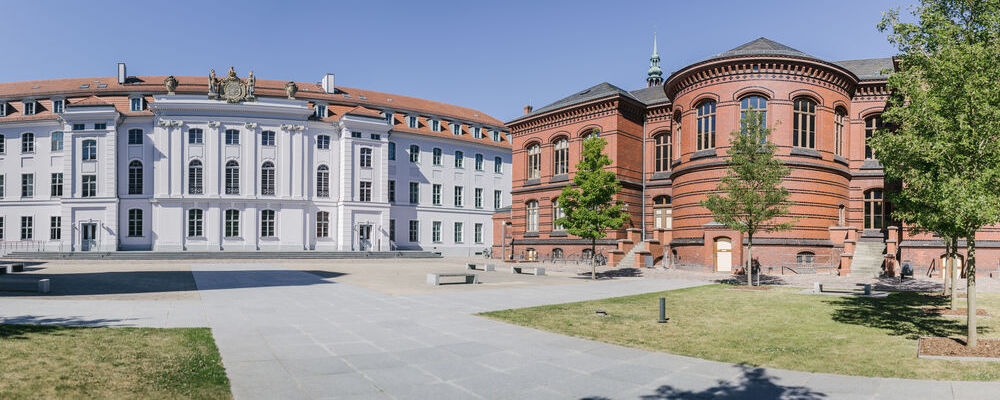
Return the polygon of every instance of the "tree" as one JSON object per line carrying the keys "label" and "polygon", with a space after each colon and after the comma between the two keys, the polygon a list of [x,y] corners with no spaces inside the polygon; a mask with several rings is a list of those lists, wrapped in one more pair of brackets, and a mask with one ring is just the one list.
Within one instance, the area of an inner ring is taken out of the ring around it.
{"label": "tree", "polygon": [[913,11],[916,21],[906,23],[895,9],[885,13],[879,25],[880,30],[889,32],[889,41],[899,48],[898,68],[887,80],[891,94],[883,117],[893,128],[878,132],[870,142],[875,154],[884,166],[886,177],[903,182],[903,186],[895,196],[896,202],[908,200],[925,207],[909,210],[904,221],[932,230],[926,223],[931,212],[938,212],[940,221],[955,238],[964,237],[967,243],[968,331],[967,347],[977,345],[975,290],[975,233],[982,227],[1000,222],[1000,205],[996,191],[1000,184],[1000,84],[1000,10],[1000,2],[993,0],[924,0]]}
{"label": "tree", "polygon": [[788,208],[786,203],[790,193],[781,185],[781,180],[789,174],[789,169],[775,157],[776,146],[767,139],[771,130],[766,127],[764,113],[751,109],[745,113],[741,121],[741,131],[732,133],[727,160],[727,176],[723,177],[716,190],[725,194],[725,196],[713,193],[700,203],[711,211],[716,221],[747,236],[748,241],[747,254],[749,266],[745,268],[748,285],[753,286],[752,274],[754,271],[752,253],[754,236],[758,233],[785,230],[791,228],[792,222],[772,223],[776,218],[787,215]]}
{"label": "tree", "polygon": [[604,139],[594,135],[583,141],[582,158],[577,165],[573,182],[574,186],[566,185],[558,197],[558,203],[564,212],[564,217],[557,219],[556,223],[565,227],[568,233],[591,241],[591,249],[592,279],[596,279],[596,264],[594,260],[596,253],[596,239],[606,237],[606,231],[620,229],[630,217],[623,211],[623,201],[613,199],[620,187],[616,174],[603,168],[613,163],[603,150],[607,143]]}

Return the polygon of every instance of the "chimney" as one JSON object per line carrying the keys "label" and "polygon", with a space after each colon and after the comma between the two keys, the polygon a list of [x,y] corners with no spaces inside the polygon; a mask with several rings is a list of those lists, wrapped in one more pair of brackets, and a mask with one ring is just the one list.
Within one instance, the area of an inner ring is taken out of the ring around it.
{"label": "chimney", "polygon": [[525,105],[524,108],[524,113],[525,115],[529,114],[533,111],[533,107],[530,105]]}
{"label": "chimney", "polygon": [[117,77],[119,85],[120,84],[125,84],[127,77],[126,68],[126,64],[121,62],[117,64],[118,70]]}
{"label": "chimney", "polygon": [[334,77],[334,73],[326,73],[322,79],[321,84],[323,89],[325,93],[330,94],[336,93],[335,92]]}

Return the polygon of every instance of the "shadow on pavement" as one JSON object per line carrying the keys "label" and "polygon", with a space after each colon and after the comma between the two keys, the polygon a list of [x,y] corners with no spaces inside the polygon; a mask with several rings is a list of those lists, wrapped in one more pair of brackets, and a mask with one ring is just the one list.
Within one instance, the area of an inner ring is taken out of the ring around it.
{"label": "shadow on pavement", "polygon": [[[932,313],[926,312],[925,307],[944,307],[948,305],[948,299],[939,295],[914,292],[898,292],[883,298],[856,296],[847,296],[837,297],[827,302],[837,307],[832,316],[833,321],[887,330],[893,335],[904,336],[909,339],[916,339],[922,336],[948,337],[954,335],[964,335],[966,329],[964,319],[948,318]],[[980,332],[986,332],[981,326]]]}
{"label": "shadow on pavement", "polygon": [[[597,279],[609,279],[631,277],[642,277],[642,271],[637,268],[616,268],[603,271],[598,271],[596,274]],[[573,278],[580,279],[591,279],[591,272],[580,272]]]}
{"label": "shadow on pavement", "polygon": [[[664,385],[657,388],[653,394],[639,396],[644,400],[684,400],[707,399],[774,399],[797,400],[813,400],[824,399],[826,395],[801,386],[784,386],[775,382],[776,378],[767,374],[765,369],[747,366],[740,366],[744,373],[739,382],[720,381],[714,386],[698,391],[682,390],[669,385]],[[587,397],[583,400],[608,400],[602,397]]]}

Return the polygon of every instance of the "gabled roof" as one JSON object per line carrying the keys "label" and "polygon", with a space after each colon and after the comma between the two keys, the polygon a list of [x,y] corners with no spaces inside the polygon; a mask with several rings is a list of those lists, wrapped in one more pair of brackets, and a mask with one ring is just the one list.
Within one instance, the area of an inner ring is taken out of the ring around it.
{"label": "gabled roof", "polygon": [[670,100],[665,93],[663,86],[653,86],[651,87],[634,90],[629,93],[645,104],[650,105],[667,102]]}
{"label": "gabled roof", "polygon": [[82,100],[72,102],[72,103],[67,106],[111,106],[112,104],[92,94],[91,96]]}
{"label": "gabled roof", "polygon": [[350,110],[345,113],[347,115],[354,115],[367,117],[380,118],[384,118],[381,112],[361,106],[357,106]]}
{"label": "gabled roof", "polygon": [[883,73],[883,71],[894,71],[894,66],[892,58],[873,58],[871,59],[863,59],[853,60],[835,61],[834,63],[852,72],[861,80],[882,80],[888,78],[888,74]]}
{"label": "gabled roof", "polygon": [[722,58],[751,55],[780,55],[812,58],[816,57],[777,42],[771,40],[761,36],[760,38],[736,47],[730,50],[711,57],[708,59]]}
{"label": "gabled roof", "polygon": [[508,124],[571,105],[576,104],[617,94],[641,102],[640,100],[627,91],[607,82],[603,82],[586,89],[561,99],[535,110],[528,114],[523,115],[507,123]]}

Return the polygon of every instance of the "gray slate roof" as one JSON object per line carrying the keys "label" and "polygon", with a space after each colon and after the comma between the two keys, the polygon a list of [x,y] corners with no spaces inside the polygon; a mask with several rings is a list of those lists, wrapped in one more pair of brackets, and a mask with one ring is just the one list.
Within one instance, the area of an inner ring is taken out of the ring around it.
{"label": "gray slate roof", "polygon": [[663,86],[655,86],[634,90],[630,92],[637,99],[647,105],[657,104],[669,101],[664,91]]}
{"label": "gray slate roof", "polygon": [[888,74],[883,73],[884,70],[892,71],[894,67],[892,58],[874,58],[870,59],[863,59],[853,60],[835,61],[834,63],[852,72],[862,80],[867,80],[884,79],[888,78]]}
{"label": "gray slate roof", "polygon": [[723,58],[728,57],[752,55],[779,55],[815,58],[816,57],[766,38],[762,37],[739,46],[730,50],[713,56],[707,59]]}
{"label": "gray slate roof", "polygon": [[537,109],[530,113],[519,117],[509,122],[507,124],[526,118],[571,105],[617,94],[630,98],[634,100],[641,101],[627,91],[607,82],[601,83]]}

